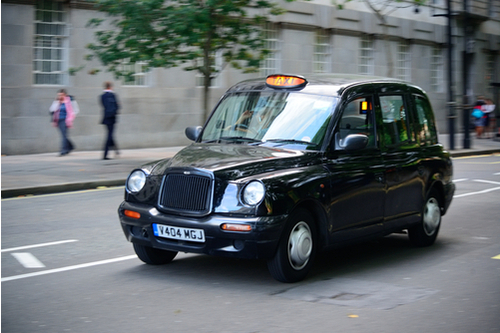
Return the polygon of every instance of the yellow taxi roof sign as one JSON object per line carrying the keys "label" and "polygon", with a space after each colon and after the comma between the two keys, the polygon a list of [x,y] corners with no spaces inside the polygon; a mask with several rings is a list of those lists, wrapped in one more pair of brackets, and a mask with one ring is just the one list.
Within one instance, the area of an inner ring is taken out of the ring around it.
{"label": "yellow taxi roof sign", "polygon": [[269,75],[266,79],[266,84],[271,87],[276,88],[297,88],[305,86],[307,83],[307,81],[304,77],[296,75],[290,75],[275,74]]}

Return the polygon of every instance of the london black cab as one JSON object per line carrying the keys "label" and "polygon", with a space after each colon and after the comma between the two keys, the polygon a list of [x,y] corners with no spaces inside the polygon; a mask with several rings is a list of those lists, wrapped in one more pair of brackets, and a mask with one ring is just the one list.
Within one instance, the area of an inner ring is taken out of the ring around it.
{"label": "london black cab", "polygon": [[323,76],[271,75],[266,78],[244,81],[230,88],[221,99],[204,126],[186,128],[186,135],[194,142],[171,158],[150,163],[133,170],[126,183],[125,199],[119,208],[119,216],[126,238],[131,242],[138,257],[147,264],[164,264],[172,261],[179,251],[185,252],[267,260],[269,271],[275,279],[285,282],[295,282],[303,279],[311,268],[316,253],[330,247],[407,230],[410,242],[417,246],[429,246],[435,242],[442,218],[450,205],[455,188],[452,178],[453,171],[450,156],[438,142],[437,130],[431,105],[424,91],[416,86],[396,80],[348,76]]}

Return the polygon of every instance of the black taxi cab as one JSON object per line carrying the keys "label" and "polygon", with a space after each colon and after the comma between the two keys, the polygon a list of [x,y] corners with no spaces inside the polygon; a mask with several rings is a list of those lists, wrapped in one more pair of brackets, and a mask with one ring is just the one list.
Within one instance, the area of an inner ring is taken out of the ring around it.
{"label": "black taxi cab", "polygon": [[126,182],[125,198],[118,211],[122,229],[140,259],[149,264],[164,264],[172,261],[178,252],[183,252],[267,260],[269,271],[274,278],[283,282],[295,282],[305,278],[319,250],[403,231],[415,246],[428,246],[434,243],[439,231],[442,217],[450,206],[455,188],[452,178],[453,170],[450,155],[438,141],[437,130],[431,103],[423,90],[411,84],[391,79],[341,75],[298,76],[281,74],[242,82],[231,87],[222,97],[204,126],[186,128],[186,136],[194,141],[171,158],[146,164],[132,171]]}

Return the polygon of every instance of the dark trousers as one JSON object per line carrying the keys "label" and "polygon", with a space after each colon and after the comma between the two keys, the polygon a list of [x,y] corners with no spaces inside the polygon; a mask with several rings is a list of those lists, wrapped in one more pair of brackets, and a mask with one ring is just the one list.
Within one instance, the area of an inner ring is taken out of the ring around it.
{"label": "dark trousers", "polygon": [[104,154],[104,158],[107,158],[107,155],[110,148],[113,147],[117,152],[118,150],[118,148],[113,138],[114,126],[115,124],[113,123],[111,124],[106,124],[107,128],[107,138],[105,143]]}
{"label": "dark trousers", "polygon": [[63,119],[58,121],[58,127],[61,133],[62,138],[61,145],[61,154],[68,154],[74,147],[71,141],[69,140],[68,135],[68,129],[66,125],[65,119]]}

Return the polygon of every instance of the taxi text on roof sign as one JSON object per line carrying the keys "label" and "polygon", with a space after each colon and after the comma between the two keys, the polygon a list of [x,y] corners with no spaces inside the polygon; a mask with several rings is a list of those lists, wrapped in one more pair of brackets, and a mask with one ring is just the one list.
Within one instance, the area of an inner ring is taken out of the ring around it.
{"label": "taxi text on roof sign", "polygon": [[274,74],[275,75],[269,75],[266,80],[266,83],[268,86],[280,88],[296,88],[304,86],[307,82],[305,78],[298,76],[294,76]]}

